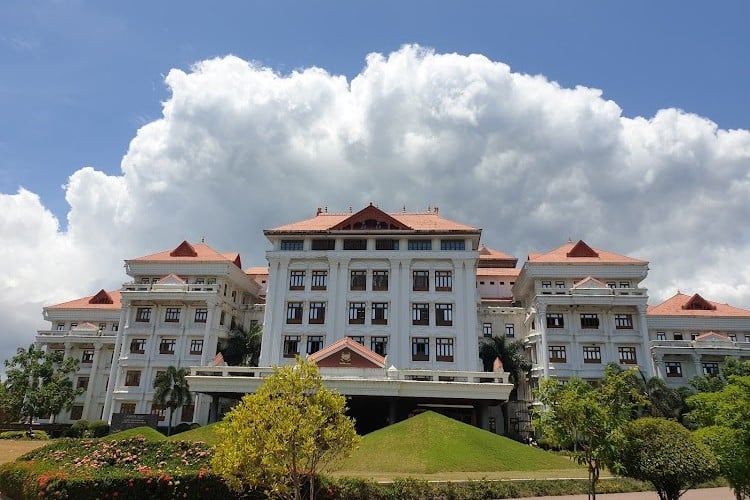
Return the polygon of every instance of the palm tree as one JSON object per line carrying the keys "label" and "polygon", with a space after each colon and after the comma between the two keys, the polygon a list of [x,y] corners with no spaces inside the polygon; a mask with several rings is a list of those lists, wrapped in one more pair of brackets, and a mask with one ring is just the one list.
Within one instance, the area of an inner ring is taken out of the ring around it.
{"label": "palm tree", "polygon": [[173,366],[169,366],[165,371],[158,374],[154,382],[155,393],[154,394],[154,402],[169,410],[168,427],[168,435],[171,435],[172,422],[174,410],[185,405],[191,404],[192,398],[186,378],[187,372],[185,368],[177,368]]}
{"label": "palm tree", "polygon": [[479,347],[479,357],[483,360],[484,371],[492,371],[496,359],[500,360],[504,371],[510,374],[510,382],[514,384],[514,389],[511,395],[511,399],[515,397],[515,392],[520,381],[531,368],[531,364],[525,356],[523,343],[520,341],[508,341],[506,337],[502,336],[495,336],[491,338],[483,338]]}
{"label": "palm tree", "polygon": [[224,348],[221,352],[224,359],[229,366],[258,366],[261,344],[262,330],[260,325],[252,325],[246,330],[240,326],[236,326],[230,332]]}

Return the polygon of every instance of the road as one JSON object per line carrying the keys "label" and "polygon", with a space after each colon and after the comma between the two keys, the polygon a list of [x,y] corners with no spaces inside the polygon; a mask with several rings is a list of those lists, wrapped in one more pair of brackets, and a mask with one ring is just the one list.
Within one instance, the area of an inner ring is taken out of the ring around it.
{"label": "road", "polygon": [[[681,500],[735,500],[735,496],[728,487],[721,488],[711,488],[690,490],[681,497]],[[597,494],[597,500],[659,500],[655,491],[649,492],[624,493],[604,494]],[[531,497],[525,498],[522,500],[588,500],[587,495],[582,495],[551,496],[539,497]]]}

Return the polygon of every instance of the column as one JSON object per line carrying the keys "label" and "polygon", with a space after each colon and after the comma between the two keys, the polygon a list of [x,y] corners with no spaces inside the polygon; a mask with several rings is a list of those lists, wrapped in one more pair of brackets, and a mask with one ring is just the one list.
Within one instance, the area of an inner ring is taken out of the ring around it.
{"label": "column", "polygon": [[539,353],[541,359],[537,360],[542,364],[543,370],[543,378],[549,378],[550,372],[550,368],[548,343],[546,327],[546,304],[541,304],[537,303],[536,321],[536,329],[540,332],[541,346],[542,353]]}
{"label": "column", "polygon": [[663,356],[662,354],[653,354],[653,363],[655,367],[656,376],[662,380],[666,380],[666,375],[664,371]]}
{"label": "column", "polygon": [[98,420],[98,417],[92,416],[91,408],[93,396],[96,387],[97,373],[99,369],[100,359],[102,355],[102,346],[101,341],[96,341],[94,345],[94,355],[93,359],[84,401],[82,415],[82,419],[93,420]]}
{"label": "column", "polygon": [[[651,360],[649,344],[649,339],[646,314],[647,305],[644,303],[638,305],[639,321],[639,332],[641,336],[641,343],[643,352],[642,356],[648,361],[642,364],[640,362],[638,367],[642,368],[647,379],[656,375],[664,380],[663,366],[659,367],[655,367],[653,363],[647,362]],[[661,372],[657,374],[657,370],[661,370]]]}
{"label": "column", "polygon": [[695,372],[695,376],[702,376],[703,374],[703,369],[701,359],[701,355],[698,353],[692,353],[691,356],[694,366]]}
{"label": "column", "polygon": [[281,334],[286,311],[285,295],[289,258],[271,257],[269,261],[269,278],[268,282],[266,306],[264,314],[263,341],[261,345],[261,353],[259,362],[260,366],[269,366],[279,364],[281,357]]}
{"label": "column", "polygon": [[116,380],[119,369],[119,360],[122,346],[125,336],[125,331],[130,327],[127,321],[129,308],[129,302],[123,298],[122,301],[121,311],[118,325],[119,325],[114,345],[114,350],[107,387],[106,392],[104,408],[102,418],[111,424],[111,418],[113,411],[113,406],[114,390],[116,386]]}

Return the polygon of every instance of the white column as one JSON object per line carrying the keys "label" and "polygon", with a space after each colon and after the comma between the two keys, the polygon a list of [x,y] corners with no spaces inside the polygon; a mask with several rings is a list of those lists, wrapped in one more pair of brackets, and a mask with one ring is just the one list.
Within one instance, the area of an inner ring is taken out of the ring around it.
{"label": "white column", "polygon": [[657,374],[656,369],[663,370],[663,366],[659,367],[655,367],[651,361],[651,355],[649,345],[650,344],[649,339],[646,314],[647,308],[646,303],[638,305],[639,320],[638,323],[639,331],[641,338],[641,343],[643,352],[642,356],[646,359],[646,363],[639,363],[640,367],[644,370],[644,374],[648,379],[656,375],[663,379],[664,377],[663,371],[661,374]]}
{"label": "white column", "polygon": [[102,346],[101,341],[97,340],[94,344],[94,354],[91,369],[84,399],[82,414],[82,419],[93,420],[98,420],[98,417],[93,417],[91,414],[91,409],[92,397],[95,391],[99,368],[100,360],[102,353]]}
{"label": "white column", "polygon": [[279,364],[281,357],[281,334],[283,321],[286,316],[285,287],[287,277],[289,258],[271,257],[269,261],[269,277],[268,281],[266,306],[264,314],[263,336],[259,364],[263,366],[270,366]]}
{"label": "white column", "polygon": [[537,331],[540,332],[541,345],[542,349],[540,362],[541,362],[543,369],[543,378],[549,378],[550,372],[550,368],[548,343],[546,327],[546,304],[537,303],[536,326]]}
{"label": "white column", "polygon": [[129,322],[127,321],[129,309],[129,304],[126,300],[122,300],[120,316],[118,326],[118,330],[114,345],[114,350],[106,392],[104,408],[102,418],[111,424],[111,419],[113,411],[113,406],[114,390],[116,386],[116,380],[119,370],[119,361],[122,345],[125,336],[125,332],[129,327]]}

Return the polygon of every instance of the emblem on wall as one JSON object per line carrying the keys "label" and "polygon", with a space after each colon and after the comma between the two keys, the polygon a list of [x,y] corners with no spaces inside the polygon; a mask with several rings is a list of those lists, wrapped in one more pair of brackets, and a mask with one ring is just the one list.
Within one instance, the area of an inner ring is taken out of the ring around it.
{"label": "emblem on wall", "polygon": [[340,357],[339,364],[346,365],[351,364],[351,352],[347,351],[342,351]]}

